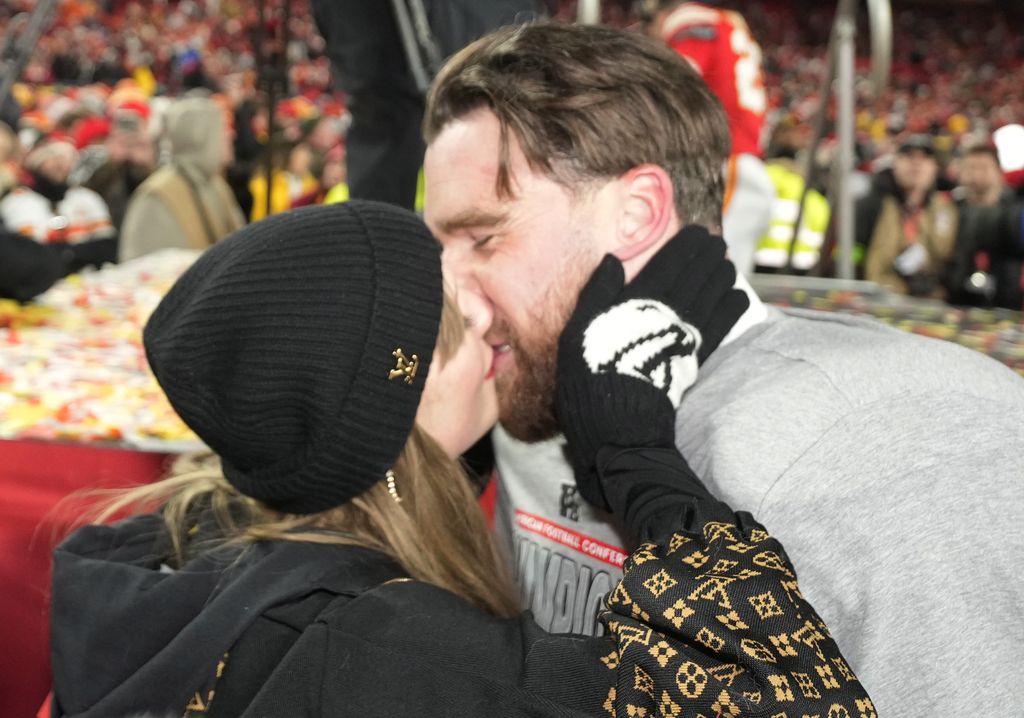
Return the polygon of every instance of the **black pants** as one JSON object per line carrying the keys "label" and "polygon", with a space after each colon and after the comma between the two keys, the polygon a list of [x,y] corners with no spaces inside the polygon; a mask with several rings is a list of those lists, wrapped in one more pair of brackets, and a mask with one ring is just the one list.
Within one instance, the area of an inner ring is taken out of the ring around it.
{"label": "black pants", "polygon": [[390,3],[386,0],[312,0],[314,17],[326,43],[336,80],[347,96],[352,121],[347,140],[348,183],[351,197],[382,201],[412,209],[415,201],[416,179],[425,151],[421,133],[424,102],[411,74]]}

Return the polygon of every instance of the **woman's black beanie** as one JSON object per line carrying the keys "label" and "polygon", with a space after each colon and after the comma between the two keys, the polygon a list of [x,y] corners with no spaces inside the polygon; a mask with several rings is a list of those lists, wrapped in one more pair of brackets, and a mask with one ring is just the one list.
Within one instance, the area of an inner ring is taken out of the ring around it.
{"label": "woman's black beanie", "polygon": [[285,513],[310,514],[339,506],[383,479],[404,446],[412,426],[436,343],[443,299],[439,246],[416,214],[382,203],[354,201],[343,204],[305,208],[275,215],[232,234],[204,253],[171,289],[150,318],[143,335],[146,354],[154,374],[180,417],[222,459],[225,476],[239,491]]}

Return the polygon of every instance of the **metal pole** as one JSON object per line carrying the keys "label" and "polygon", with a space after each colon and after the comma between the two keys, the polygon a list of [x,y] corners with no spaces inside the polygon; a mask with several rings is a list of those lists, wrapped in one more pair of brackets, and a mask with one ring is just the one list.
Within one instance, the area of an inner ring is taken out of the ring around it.
{"label": "metal pole", "polygon": [[[813,183],[814,171],[813,160],[824,134],[830,98],[832,94],[840,46],[839,30],[848,31],[850,26],[839,21],[844,18],[852,18],[854,33],[856,28],[856,0],[848,3],[850,16],[843,13],[847,8],[840,6],[833,26],[828,49],[828,64],[819,93],[820,102],[812,124],[813,135],[801,166],[801,175],[804,180],[804,187],[800,200],[797,217],[789,247],[789,258],[787,269],[791,268],[792,258],[805,207],[806,198]],[[884,91],[890,73],[892,50],[892,28],[890,0],[868,0],[872,52],[871,57],[871,68],[872,92],[877,96]],[[830,182],[829,197],[830,206],[838,208],[838,199],[849,184],[845,180],[840,187],[836,177]]]}
{"label": "metal pole", "polygon": [[837,222],[839,251],[839,277],[843,279],[854,279],[853,255],[855,226],[854,221],[854,203],[850,183],[855,163],[855,58],[856,0],[842,0],[836,22],[836,53],[838,76],[837,101],[837,122],[839,150],[837,168],[839,174],[837,183],[838,193]]}
{"label": "metal pole", "polygon": [[[3,110],[9,98],[9,93],[30,60],[40,35],[48,28],[52,20],[52,14],[59,0],[41,0],[35,7],[31,14],[22,13],[11,18],[0,59],[0,111]],[[27,18],[24,27],[19,30],[15,26]]]}
{"label": "metal pole", "polygon": [[891,69],[893,44],[892,15],[890,0],[868,0],[867,6],[869,15],[872,61],[871,69],[872,89],[875,96],[880,96],[887,86]]}
{"label": "metal pole", "polygon": [[577,11],[577,23],[593,25],[600,23],[601,15],[601,4],[600,0],[579,0]]}
{"label": "metal pole", "polygon": [[819,103],[812,121],[812,135],[810,143],[805,149],[801,164],[801,176],[804,181],[791,238],[789,243],[787,264],[783,271],[789,272],[792,268],[792,261],[799,232],[802,223],[807,197],[815,180],[815,157],[826,130],[832,85],[835,74],[835,30],[829,43],[827,65],[819,90]]}

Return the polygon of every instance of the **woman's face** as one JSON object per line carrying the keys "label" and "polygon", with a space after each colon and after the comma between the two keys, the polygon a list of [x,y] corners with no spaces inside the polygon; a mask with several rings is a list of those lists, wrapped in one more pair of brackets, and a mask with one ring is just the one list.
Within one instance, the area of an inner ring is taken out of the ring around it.
{"label": "woman's face", "polygon": [[479,296],[463,290],[457,294],[459,308],[465,318],[466,324],[464,339],[454,352],[443,363],[437,349],[424,389],[416,418],[417,424],[434,438],[451,458],[458,457],[474,444],[497,422],[498,404],[493,378],[493,348],[482,339],[491,322],[491,310]]}

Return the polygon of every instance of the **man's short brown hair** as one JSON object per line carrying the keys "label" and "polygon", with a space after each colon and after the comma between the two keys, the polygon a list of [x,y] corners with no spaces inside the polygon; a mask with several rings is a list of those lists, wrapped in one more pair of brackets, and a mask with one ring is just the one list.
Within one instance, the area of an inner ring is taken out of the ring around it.
{"label": "man's short brown hair", "polygon": [[673,182],[675,207],[682,222],[720,227],[724,183],[722,169],[730,150],[729,128],[721,105],[695,71],[671,49],[639,34],[602,27],[541,23],[501,29],[475,42],[454,56],[440,72],[428,96],[423,136],[429,145],[449,123],[483,107],[491,110],[499,120],[501,133],[497,194],[512,195],[512,180],[509,174],[509,131],[513,131],[532,170],[543,172],[568,188],[595,180],[614,178],[641,164],[652,163],[665,169]]}

